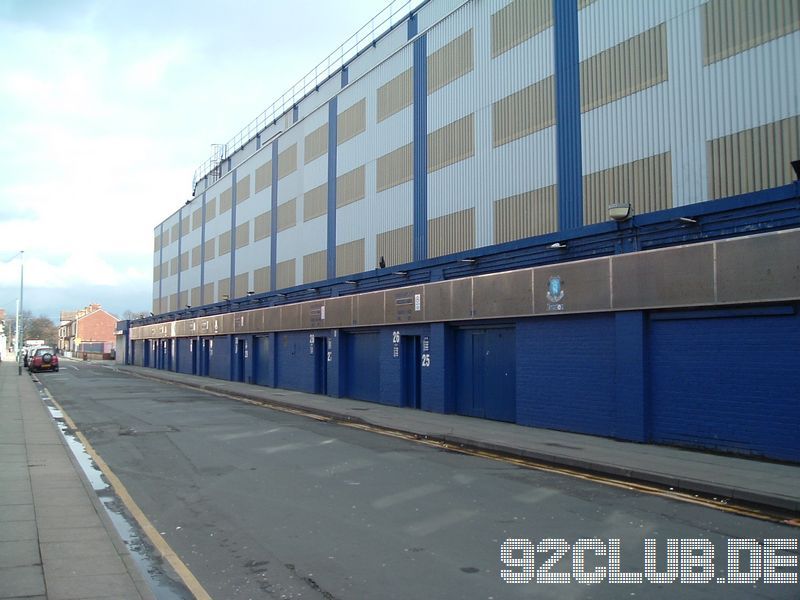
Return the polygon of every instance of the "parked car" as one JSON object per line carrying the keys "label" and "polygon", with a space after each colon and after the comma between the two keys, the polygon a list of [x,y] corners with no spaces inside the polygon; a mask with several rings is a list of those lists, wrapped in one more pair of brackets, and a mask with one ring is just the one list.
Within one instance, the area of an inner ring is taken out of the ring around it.
{"label": "parked car", "polygon": [[39,347],[34,349],[28,358],[28,370],[31,372],[35,372],[45,370],[49,370],[57,372],[59,369],[59,361],[53,349],[49,347]]}

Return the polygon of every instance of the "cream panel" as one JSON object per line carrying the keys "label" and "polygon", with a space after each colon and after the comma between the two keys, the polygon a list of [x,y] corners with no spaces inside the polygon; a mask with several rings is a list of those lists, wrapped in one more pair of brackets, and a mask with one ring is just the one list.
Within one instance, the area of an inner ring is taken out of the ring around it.
{"label": "cream panel", "polygon": [[306,192],[303,198],[303,220],[308,221],[317,217],[327,214],[327,205],[328,185],[325,183]]}
{"label": "cream panel", "polygon": [[336,206],[339,208],[362,199],[365,197],[365,168],[363,165],[351,171],[337,177],[336,200]]}
{"label": "cream panel", "polygon": [[336,246],[336,273],[337,277],[363,272],[365,269],[364,263],[365,257],[364,238]]}
{"label": "cream panel", "polygon": [[378,158],[376,164],[376,191],[380,192],[409,181],[413,179],[413,144],[408,144]]}
{"label": "cream panel", "polygon": [[442,216],[428,221],[428,257],[433,258],[471,249],[475,247],[475,226],[474,209],[468,209],[458,212]]}
{"label": "cream panel", "polygon": [[607,206],[612,203],[631,202],[635,214],[642,214],[672,207],[672,172],[671,157],[669,153],[665,153],[588,175],[583,177],[584,199],[583,208],[585,225],[609,220],[607,213]]}
{"label": "cream panel", "polygon": [[800,117],[796,116],[773,123],[742,131],[707,142],[708,172],[708,197],[712,199],[747,193],[788,184],[795,180],[795,175],[790,162],[800,158]]}
{"label": "cream panel", "polygon": [[796,0],[767,0],[763,1],[743,0],[711,0],[702,7],[703,61],[706,65],[722,60],[793,32],[800,30],[800,3]]}
{"label": "cream panel", "polygon": [[246,175],[237,181],[237,205],[245,201],[250,198],[251,188],[251,180],[250,175]]}
{"label": "cream panel", "polygon": [[337,125],[337,144],[341,144],[353,138],[366,130],[366,99],[361,99],[353,105],[339,113]]}
{"label": "cream panel", "polygon": [[413,225],[409,225],[378,234],[376,238],[376,256],[379,261],[382,256],[387,267],[408,263],[413,261]]}
{"label": "cream panel", "polygon": [[379,122],[399,112],[413,103],[413,67],[406,70],[377,89],[377,121]]}
{"label": "cream panel", "polygon": [[327,250],[323,250],[303,256],[303,283],[310,283],[326,279],[327,275]]}
{"label": "cream panel", "polygon": [[253,273],[254,287],[254,291],[257,293],[261,293],[270,291],[270,267],[266,266],[255,270]]}
{"label": "cream panel", "polygon": [[586,112],[665,81],[669,78],[668,59],[666,41],[666,26],[661,24],[614,47],[581,62],[580,69],[581,91],[581,111]]}
{"label": "cream panel", "polygon": [[554,77],[550,76],[494,103],[492,107],[492,146],[496,147],[555,125],[555,102]]}
{"label": "cream panel", "polygon": [[468,158],[475,155],[474,116],[470,114],[438,130],[428,134],[428,173],[432,172]]}
{"label": "cream panel", "polygon": [[271,211],[268,211],[257,216],[254,220],[254,241],[256,241],[267,238],[271,235]]}
{"label": "cream panel", "polygon": [[219,200],[219,215],[221,216],[231,209],[232,205],[232,189],[228,188],[220,193]]}
{"label": "cream panel", "polygon": [[297,170],[297,144],[293,144],[278,154],[278,180],[282,179]]}
{"label": "cream panel", "polygon": [[491,56],[496,57],[547,29],[553,25],[552,0],[513,0],[511,3],[491,16]]}
{"label": "cream panel", "polygon": [[494,243],[502,243],[557,231],[558,220],[557,187],[554,185],[494,201]]}
{"label": "cream panel", "polygon": [[292,199],[278,206],[277,225],[277,231],[280,232],[295,226],[297,222],[297,206],[296,199]]}
{"label": "cream panel", "polygon": [[326,123],[305,136],[304,145],[304,163],[306,164],[319,157],[327,154],[328,144],[328,124]]}
{"label": "cream panel", "polygon": [[236,249],[242,248],[246,246],[250,243],[250,222],[246,222],[236,227],[236,237],[235,239]]}
{"label": "cream panel", "polygon": [[272,161],[270,160],[264,164],[256,168],[255,175],[255,194],[270,187],[272,179]]}
{"label": "cream panel", "polygon": [[427,80],[428,94],[431,94],[474,69],[474,55],[473,30],[470,29],[427,57]]}
{"label": "cream panel", "polygon": [[276,281],[277,289],[292,287],[296,285],[295,259],[291,259],[277,263],[276,272]]}

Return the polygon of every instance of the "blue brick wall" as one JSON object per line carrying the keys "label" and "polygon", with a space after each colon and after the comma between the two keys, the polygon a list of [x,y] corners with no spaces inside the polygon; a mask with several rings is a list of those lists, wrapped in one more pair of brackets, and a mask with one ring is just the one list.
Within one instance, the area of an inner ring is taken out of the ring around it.
{"label": "blue brick wall", "polygon": [[422,409],[433,412],[450,413],[455,412],[455,403],[454,378],[458,376],[455,369],[454,351],[455,345],[455,334],[453,328],[442,323],[434,323],[429,325],[429,342],[430,366],[422,368],[421,377],[422,396],[421,403]]}
{"label": "blue brick wall", "polygon": [[[568,315],[521,319],[503,326],[514,328],[514,353],[505,358],[516,363],[516,420],[518,424],[640,441],[694,446],[800,462],[800,305],[643,313],[639,311],[586,315]],[[331,361],[327,363],[328,395],[356,397],[395,406],[402,406],[403,361],[393,356],[392,332],[429,339],[430,366],[420,368],[422,410],[447,413],[457,412],[456,388],[465,367],[457,364],[459,327],[456,323],[380,327],[367,334],[343,331],[269,333],[269,357],[260,357],[270,368],[259,383],[306,392],[314,391],[314,357],[309,351],[309,334],[330,339]],[[233,336],[215,336],[209,375],[223,379],[231,378]],[[134,358],[137,365],[145,365],[146,353],[153,368],[160,354],[158,342],[134,341]],[[177,366],[183,372],[191,372],[187,340],[177,341]],[[254,378],[254,337],[248,335],[244,378]]]}
{"label": "blue brick wall", "polygon": [[516,339],[517,357],[517,423],[525,425],[609,436],[615,428],[614,350],[615,344],[615,324],[613,314],[601,315],[558,316],[520,320],[517,325]]}
{"label": "blue brick wall", "polygon": [[692,315],[680,314],[677,320],[650,320],[650,392],[652,400],[652,441],[700,446],[790,460],[800,460],[800,319],[795,306],[794,314],[755,314],[751,311],[732,311],[728,317],[702,318],[719,313],[698,311]]}

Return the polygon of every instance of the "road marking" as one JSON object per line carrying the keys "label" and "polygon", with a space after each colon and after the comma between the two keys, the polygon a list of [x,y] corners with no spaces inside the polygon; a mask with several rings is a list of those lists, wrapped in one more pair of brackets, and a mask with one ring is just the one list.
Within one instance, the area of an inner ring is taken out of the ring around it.
{"label": "road marking", "polygon": [[61,412],[66,423],[73,431],[115,492],[152,543],[162,556],[172,567],[192,594],[198,600],[213,600],[193,574],[159,533],[135,502],[121,481],[99,455],[63,408],[45,388],[48,397]]}
{"label": "road marking", "polygon": [[415,434],[363,423],[347,421],[345,416],[339,417],[326,416],[303,409],[292,408],[265,400],[255,400],[241,396],[207,389],[198,386],[167,380],[141,373],[129,372],[131,376],[189,389],[269,409],[362,430],[454,452],[512,464],[524,468],[559,474],[600,484],[698,505],[734,514],[800,528],[800,519],[770,512],[753,507],[724,503],[687,492],[663,488],[656,485],[636,482],[564,467],[558,467],[528,459],[512,457],[504,454],[475,449],[425,437],[421,434]]}

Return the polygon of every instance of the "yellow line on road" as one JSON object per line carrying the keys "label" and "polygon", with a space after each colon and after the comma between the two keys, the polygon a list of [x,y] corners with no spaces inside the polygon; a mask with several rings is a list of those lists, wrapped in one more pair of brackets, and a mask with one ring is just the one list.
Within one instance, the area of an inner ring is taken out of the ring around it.
{"label": "yellow line on road", "polygon": [[525,468],[558,474],[622,489],[633,490],[647,494],[698,505],[738,515],[800,528],[800,519],[773,514],[749,507],[736,504],[734,499],[725,504],[705,497],[678,490],[670,490],[654,485],[617,478],[564,467],[559,467],[529,459],[513,457],[501,453],[461,446],[415,434],[360,422],[347,421],[345,417],[340,418],[321,415],[308,410],[290,408],[280,404],[274,404],[267,400],[256,400],[228,393],[221,392],[138,373],[131,373],[133,376],[191,389],[205,393],[275,410],[321,421],[326,421],[349,427],[460,453],[483,458],[512,464]]}
{"label": "yellow line on road", "polygon": [[136,503],[120,480],[95,450],[64,409],[48,392],[49,398],[61,412],[66,423],[74,432],[83,445],[87,452],[104,475],[116,494],[126,507],[150,541],[163,557],[172,567],[192,594],[198,600],[213,600],[189,569],[167,543]]}

